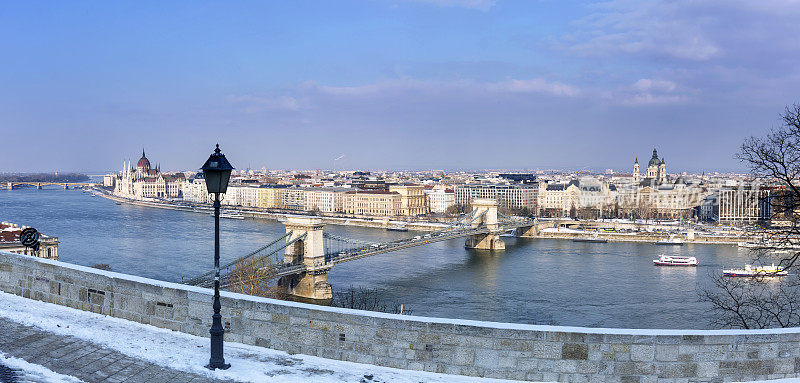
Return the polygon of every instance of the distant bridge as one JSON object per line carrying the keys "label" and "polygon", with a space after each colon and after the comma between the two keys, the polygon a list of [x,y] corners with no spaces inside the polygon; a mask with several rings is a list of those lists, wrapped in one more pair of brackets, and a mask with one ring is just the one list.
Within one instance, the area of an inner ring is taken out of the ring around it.
{"label": "distant bridge", "polygon": [[71,182],[29,182],[24,181],[20,182],[6,182],[6,190],[12,190],[21,186],[27,185],[41,190],[43,186],[56,185],[62,187],[66,190],[71,186],[87,186],[91,183]]}
{"label": "distant bridge", "polygon": [[[475,199],[472,204],[474,209],[453,223],[435,232],[394,241],[378,243],[357,240],[324,233],[322,220],[312,217],[292,217],[285,220],[286,234],[251,253],[220,267],[220,284],[224,287],[243,282],[241,278],[259,278],[259,276],[246,276],[241,272],[245,267],[251,270],[269,270],[269,278],[279,277],[278,284],[293,295],[311,299],[329,299],[332,295],[331,287],[327,280],[327,273],[337,264],[376,255],[466,236],[465,247],[483,250],[505,250],[505,245],[500,237],[501,233],[512,231],[519,236],[535,236],[541,228],[555,226],[553,221],[539,223],[537,219],[511,218],[498,213],[496,200]],[[187,284],[205,287],[213,287],[215,271],[211,271],[188,280]]]}

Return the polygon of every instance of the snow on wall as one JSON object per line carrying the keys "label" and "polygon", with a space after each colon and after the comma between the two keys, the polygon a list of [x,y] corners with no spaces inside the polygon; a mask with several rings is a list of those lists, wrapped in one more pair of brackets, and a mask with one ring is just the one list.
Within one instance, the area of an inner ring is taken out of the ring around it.
{"label": "snow on wall", "polygon": [[[800,370],[800,329],[736,330],[673,330],[611,329],[514,324],[398,315],[328,307],[222,292],[222,302],[227,340],[320,357],[399,368],[475,376],[527,380],[581,380],[601,376],[603,381],[631,381],[670,378],[696,380],[747,380],[797,377]],[[29,298],[103,314],[206,337],[211,324],[211,290],[106,271],[0,251],[0,290]]]}

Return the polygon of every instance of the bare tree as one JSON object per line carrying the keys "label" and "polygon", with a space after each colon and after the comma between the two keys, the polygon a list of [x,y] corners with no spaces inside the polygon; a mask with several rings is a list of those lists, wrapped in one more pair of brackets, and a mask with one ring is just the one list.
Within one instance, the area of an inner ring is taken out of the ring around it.
{"label": "bare tree", "polygon": [[341,292],[334,293],[333,298],[330,303],[331,306],[363,310],[374,311],[398,314],[412,314],[411,310],[403,305],[390,304],[380,292],[376,289],[367,289],[363,287],[354,288],[353,286]]}
{"label": "bare tree", "polygon": [[286,298],[284,291],[277,286],[277,281],[278,277],[276,268],[268,257],[257,258],[255,257],[243,258],[233,266],[227,288],[232,291],[250,295],[280,299]]}
{"label": "bare tree", "polygon": [[795,327],[800,326],[800,279],[796,274],[785,277],[779,281],[767,275],[749,278],[731,278],[716,274],[712,276],[713,289],[707,288],[700,291],[701,298],[711,303],[713,314],[711,324],[716,327],[753,329],[781,327]]}
{"label": "bare tree", "polygon": [[467,212],[471,211],[471,206],[468,204],[454,204],[452,205],[447,207],[445,213],[446,215],[451,216],[458,216],[459,214],[463,214]]}
{"label": "bare tree", "polygon": [[[800,125],[800,105],[796,104],[786,108],[781,117],[782,125],[771,130],[765,137],[751,137],[745,140],[736,157],[750,166],[755,185],[771,185],[763,193],[759,187],[746,190],[741,187],[740,193],[757,193],[764,220],[769,223],[779,216],[785,223],[781,227],[750,229],[750,235],[763,237],[763,242],[753,249],[753,262],[757,264],[777,263],[784,271],[794,268],[800,254],[797,250],[800,232],[797,210],[800,197]],[[715,315],[712,324],[720,327],[739,328],[759,328],[800,326],[800,277],[795,273],[780,278],[767,274],[747,278],[730,278],[717,274],[712,277],[713,286],[699,289],[701,299],[711,303]]]}
{"label": "bare tree", "polygon": [[651,202],[640,199],[638,203],[631,209],[635,217],[639,219],[643,219],[646,222],[651,218],[653,209],[653,205]]}

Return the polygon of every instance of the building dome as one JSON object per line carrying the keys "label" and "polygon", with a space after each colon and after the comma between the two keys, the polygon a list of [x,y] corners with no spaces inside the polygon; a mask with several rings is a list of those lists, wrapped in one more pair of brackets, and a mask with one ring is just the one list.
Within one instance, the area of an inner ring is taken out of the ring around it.
{"label": "building dome", "polygon": [[151,165],[149,161],[146,157],[145,155],[144,148],[143,151],[142,156],[137,163],[137,168],[147,169],[151,169]]}
{"label": "building dome", "polygon": [[658,157],[657,151],[654,147],[653,154],[653,155],[648,164],[648,166],[660,166],[662,162],[660,161]]}

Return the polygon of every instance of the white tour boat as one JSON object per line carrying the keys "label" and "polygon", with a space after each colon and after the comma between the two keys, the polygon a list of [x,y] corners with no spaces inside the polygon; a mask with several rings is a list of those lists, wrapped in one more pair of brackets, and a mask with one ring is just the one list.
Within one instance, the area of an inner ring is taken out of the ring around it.
{"label": "white tour boat", "polygon": [[773,264],[769,266],[757,266],[746,264],[743,269],[723,269],[723,276],[738,277],[754,277],[758,276],[765,277],[786,276],[789,273],[780,266],[776,266]]}
{"label": "white tour boat", "polygon": [[697,266],[698,264],[696,257],[686,257],[676,256],[660,255],[658,259],[653,260],[655,266]]}

